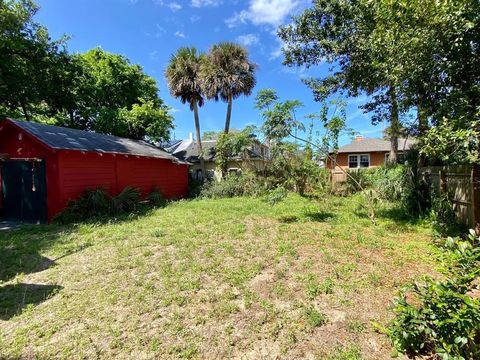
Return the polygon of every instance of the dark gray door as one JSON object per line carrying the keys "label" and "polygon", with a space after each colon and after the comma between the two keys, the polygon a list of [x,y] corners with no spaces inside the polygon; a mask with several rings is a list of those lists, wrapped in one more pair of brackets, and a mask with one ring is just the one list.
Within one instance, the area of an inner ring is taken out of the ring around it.
{"label": "dark gray door", "polygon": [[47,198],[45,161],[6,161],[1,164],[2,168],[3,212],[5,218],[34,223],[43,223],[47,222]]}

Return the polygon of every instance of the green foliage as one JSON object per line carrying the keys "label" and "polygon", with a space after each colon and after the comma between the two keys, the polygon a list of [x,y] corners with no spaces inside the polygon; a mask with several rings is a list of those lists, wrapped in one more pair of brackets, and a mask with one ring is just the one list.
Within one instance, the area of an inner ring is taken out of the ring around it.
{"label": "green foliage", "polygon": [[453,164],[478,163],[480,160],[480,143],[479,145],[480,132],[479,121],[474,121],[466,127],[464,121],[448,121],[444,118],[438,125],[430,129],[422,139],[421,153],[430,158],[439,159],[445,163]]}
{"label": "green foliage", "polygon": [[119,125],[115,131],[117,136],[127,137],[137,139],[143,139],[147,136],[149,140],[156,142],[169,140],[170,136],[170,132],[174,127],[173,122],[173,118],[169,113],[169,109],[165,106],[156,106],[153,101],[146,101],[140,98],[140,103],[132,105],[131,109],[124,107],[118,110],[117,120]]}
{"label": "green foliage", "polygon": [[228,103],[225,125],[225,133],[229,133],[232,107],[233,100],[243,95],[249,96],[256,84],[255,72],[258,66],[249,60],[248,50],[237,44],[229,42],[222,42],[212,46],[207,55],[201,59],[200,74],[200,81],[202,90],[208,99],[221,100]]}
{"label": "green foliage", "polygon": [[55,220],[64,223],[81,222],[90,219],[119,215],[125,213],[129,213],[135,210],[141,199],[141,194],[139,189],[131,187],[125,187],[121,193],[114,197],[110,196],[104,188],[99,188],[91,190],[87,190],[80,195],[78,199],[70,202],[65,210],[56,217]]}
{"label": "green foliage", "polygon": [[68,223],[80,221],[86,219],[109,214],[111,210],[111,198],[104,188],[96,188],[98,189],[87,190],[82,193],[77,200],[70,202],[65,210],[56,217],[56,220],[62,223]]}
{"label": "green foliage", "polygon": [[178,49],[176,53],[172,55],[166,70],[165,75],[170,93],[173,97],[177,98],[184,104],[188,104],[194,115],[194,121],[196,133],[196,140],[198,144],[200,156],[200,162],[202,173],[206,174],[202,151],[202,143],[200,123],[198,108],[204,105],[204,95],[201,87],[200,70],[200,64],[204,55],[199,52],[195,47],[183,47]]}
{"label": "green foliage", "polygon": [[395,138],[401,130],[401,115],[416,109],[418,121],[410,127],[417,136],[424,137],[430,124],[439,129],[428,132],[423,152],[453,162],[478,161],[478,130],[480,89],[478,85],[480,77],[479,55],[480,23],[480,3],[475,0],[454,1],[391,1],[387,0],[371,1],[317,0],[290,24],[279,29],[279,36],[287,44],[284,48],[285,65],[312,66],[325,61],[335,64],[326,77],[318,79],[306,79],[305,83],[311,87],[317,100],[322,101],[332,93],[342,91],[355,95],[363,92],[372,95],[370,102],[362,106],[367,111],[373,112],[372,120],[376,123],[383,119],[390,120],[389,133],[392,137],[392,150],[395,149]]}
{"label": "green foliage", "polygon": [[407,190],[407,176],[408,168],[402,165],[397,165],[378,168],[374,175],[372,180],[374,188],[382,199],[390,201],[400,201]]}
{"label": "green foliage", "polygon": [[265,197],[265,201],[271,205],[275,205],[282,201],[286,198],[288,194],[287,190],[283,187],[280,186],[276,188],[268,191]]}
{"label": "green foliage", "polygon": [[119,194],[111,199],[111,204],[113,213],[117,214],[129,212],[135,210],[136,206],[140,201],[141,193],[139,189],[131,187],[125,187]]}
{"label": "green foliage", "polygon": [[451,234],[455,232],[460,228],[460,226],[457,220],[457,216],[453,208],[453,204],[451,195],[447,193],[441,194],[434,193],[432,197],[431,207],[430,212],[430,219],[435,230],[440,234]]}
{"label": "green foliage", "polygon": [[241,175],[229,174],[220,181],[215,181],[215,180],[205,183],[201,191],[200,196],[206,198],[227,198],[241,196],[261,196],[266,190],[265,185],[261,178],[256,177],[256,175],[247,172]]}
{"label": "green foliage", "polygon": [[234,157],[239,158],[243,161],[248,162],[250,158],[249,150],[254,145],[256,140],[254,134],[255,128],[252,126],[248,126],[243,130],[238,132],[222,133],[218,135],[216,146],[216,165],[221,171],[223,176],[226,174],[229,162]]}
{"label": "green foliage", "polygon": [[438,281],[428,277],[421,282],[404,289],[396,300],[394,308],[395,318],[389,326],[388,332],[397,350],[412,354],[435,353],[442,359],[472,359],[480,357],[480,299],[472,294],[476,288],[475,281],[480,273],[480,256],[479,239],[472,230],[465,240],[460,239],[448,238],[443,245],[444,252],[442,257],[445,279]]}
{"label": "green foliage", "polygon": [[319,311],[313,307],[309,307],[305,309],[305,317],[307,321],[308,324],[312,327],[319,327],[327,323],[327,316]]}
{"label": "green foliage", "polygon": [[149,195],[148,198],[150,202],[153,206],[160,207],[164,206],[166,203],[166,201],[162,193],[159,188],[155,187],[154,187],[152,191]]}
{"label": "green foliage", "polygon": [[98,47],[83,54],[70,55],[66,50],[66,37],[56,41],[51,40],[46,28],[32,21],[38,9],[32,0],[12,1],[0,2],[0,101],[0,112],[4,115],[52,124],[55,124],[137,139],[167,140],[172,127],[172,117],[168,114],[169,109],[158,96],[158,88],[154,79],[144,73],[140,65],[133,65],[123,56],[108,53]]}

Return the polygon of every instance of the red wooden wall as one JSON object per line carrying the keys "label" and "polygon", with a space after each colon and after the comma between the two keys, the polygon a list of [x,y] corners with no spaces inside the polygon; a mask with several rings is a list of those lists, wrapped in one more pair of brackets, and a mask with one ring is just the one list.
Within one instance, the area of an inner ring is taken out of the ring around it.
{"label": "red wooden wall", "polygon": [[128,155],[62,150],[54,151],[23,130],[7,122],[0,123],[0,154],[7,154],[9,158],[43,158],[46,162],[48,216],[49,220],[65,208],[69,201],[77,198],[84,190],[103,187],[112,195],[116,195],[128,186],[141,188],[143,196],[147,196],[155,186],[159,188],[165,198],[171,199],[186,197],[188,192],[188,165],[175,163],[167,159],[163,159]]}
{"label": "red wooden wall", "polygon": [[60,200],[59,207],[63,208],[69,200],[76,199],[84,190],[103,187],[112,195],[116,195],[128,186],[136,187],[142,190],[142,195],[147,196],[154,187],[158,187],[166,199],[187,197],[188,188],[188,165],[174,163],[168,159],[149,158],[138,156],[114,154],[104,154],[63,150],[58,153],[59,169]]}

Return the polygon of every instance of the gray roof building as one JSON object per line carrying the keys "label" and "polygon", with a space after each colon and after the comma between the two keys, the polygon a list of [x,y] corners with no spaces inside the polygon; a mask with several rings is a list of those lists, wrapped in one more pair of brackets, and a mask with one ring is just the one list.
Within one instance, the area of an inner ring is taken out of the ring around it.
{"label": "gray roof building", "polygon": [[162,150],[155,146],[151,145],[146,142],[86,131],[56,126],[42,124],[34,122],[30,122],[8,119],[10,121],[27,132],[31,134],[51,148],[55,149],[70,150],[93,152],[132,155],[168,159],[174,161],[178,161],[178,159],[167,152]]}
{"label": "gray roof building", "polygon": [[[357,153],[380,152],[386,152],[390,151],[390,141],[382,139],[374,138],[368,138],[358,137],[351,143],[343,146],[338,149],[338,153]],[[400,138],[398,141],[398,151],[407,151],[416,143],[416,139],[409,139]]]}

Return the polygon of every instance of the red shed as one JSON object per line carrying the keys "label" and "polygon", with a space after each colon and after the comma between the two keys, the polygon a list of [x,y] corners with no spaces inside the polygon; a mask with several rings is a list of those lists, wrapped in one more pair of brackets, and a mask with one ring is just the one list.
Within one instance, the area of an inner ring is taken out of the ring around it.
{"label": "red shed", "polygon": [[103,187],[112,195],[116,195],[128,186],[136,187],[142,190],[142,196],[148,195],[154,187],[159,188],[165,198],[181,198],[187,196],[188,182],[188,165],[162,150],[145,142],[67,128],[14,120],[8,118],[0,122],[0,208],[4,217],[30,222],[47,222],[64,209],[70,200],[75,200],[84,190]]}

